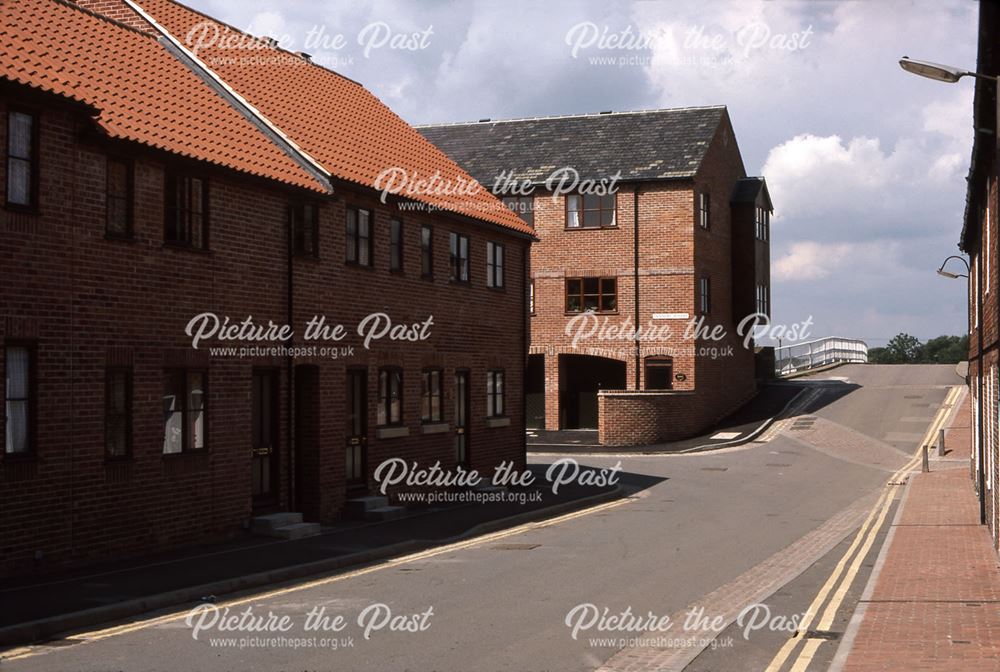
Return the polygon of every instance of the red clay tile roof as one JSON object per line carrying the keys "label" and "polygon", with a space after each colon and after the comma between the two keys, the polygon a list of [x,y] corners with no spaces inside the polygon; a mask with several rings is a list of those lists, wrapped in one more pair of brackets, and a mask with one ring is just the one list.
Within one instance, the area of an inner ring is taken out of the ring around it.
{"label": "red clay tile roof", "polygon": [[139,142],[159,149],[316,191],[326,191],[324,186],[158,42],[150,36],[58,0],[21,0],[0,2],[0,78],[84,102],[101,111],[96,123],[111,137]]}
{"label": "red clay tile roof", "polygon": [[[387,169],[403,168],[410,177],[429,178],[437,174],[444,180],[474,182],[473,178],[361,85],[288,52],[270,47],[263,49],[223,49],[215,44],[198,49],[197,57],[335,177],[372,188],[378,176]],[[531,235],[534,231],[489,192],[488,188],[479,188],[476,194],[447,194],[411,195],[412,199]],[[137,4],[161,26],[188,48],[192,47],[187,38],[193,28],[209,22],[221,32],[241,33],[235,29],[171,0],[135,0]],[[249,65],[239,60],[248,56],[255,60]]]}

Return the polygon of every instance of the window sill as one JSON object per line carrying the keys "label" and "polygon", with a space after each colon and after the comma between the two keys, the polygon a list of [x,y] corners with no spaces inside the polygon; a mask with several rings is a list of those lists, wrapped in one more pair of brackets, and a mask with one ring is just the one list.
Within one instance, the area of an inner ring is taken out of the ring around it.
{"label": "window sill", "polygon": [[508,417],[502,416],[496,417],[486,417],[486,426],[489,428],[497,428],[510,426],[512,420]]}
{"label": "window sill", "polygon": [[409,427],[403,426],[386,426],[377,428],[376,433],[376,437],[379,439],[388,439],[408,437],[410,433]]}
{"label": "window sill", "polygon": [[308,262],[317,263],[321,261],[320,257],[316,254],[303,252],[293,252],[292,257],[297,260],[303,260]]}
{"label": "window sill", "polygon": [[0,461],[4,463],[30,463],[39,461],[37,453],[33,451],[28,452],[20,453],[10,453],[4,452]]}
{"label": "window sill", "polygon": [[450,425],[445,422],[438,422],[434,423],[429,423],[422,425],[422,434],[436,434],[445,433],[450,430]]}
{"label": "window sill", "polygon": [[206,456],[208,452],[207,448],[203,448],[199,449],[190,449],[185,451],[169,453],[160,453],[163,460],[176,460],[186,458],[193,458],[197,456]]}
{"label": "window sill", "polygon": [[608,226],[586,227],[582,226],[574,227],[564,226],[564,231],[591,231],[612,230],[616,230],[620,228],[617,224],[613,226]]}
{"label": "window sill", "polygon": [[370,272],[375,270],[374,264],[362,264],[358,262],[345,261],[345,266],[351,268],[363,269]]}
{"label": "window sill", "polygon": [[38,205],[23,205],[8,202],[4,204],[4,209],[9,212],[28,215],[40,215],[40,210]]}
{"label": "window sill", "polygon": [[566,311],[564,313],[565,316],[575,316],[587,314],[589,312],[595,315],[608,316],[614,316],[619,315],[619,311],[575,311],[574,312]]}

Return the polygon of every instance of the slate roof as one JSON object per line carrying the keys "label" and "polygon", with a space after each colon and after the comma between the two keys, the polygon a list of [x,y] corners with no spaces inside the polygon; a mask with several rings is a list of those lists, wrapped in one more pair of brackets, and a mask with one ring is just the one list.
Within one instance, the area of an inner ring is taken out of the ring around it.
{"label": "slate roof", "polygon": [[[401,167],[410,178],[430,178],[439,174],[440,180],[456,185],[474,182],[468,173],[403,120],[360,84],[287,51],[250,39],[259,47],[251,51],[220,48],[219,44],[228,41],[220,38],[217,43],[201,48],[197,54],[215,73],[334,177],[368,187],[373,187],[379,175],[388,170]],[[475,184],[477,193],[412,193],[408,198],[533,236],[533,230],[489,192]],[[172,35],[183,40],[194,27],[214,23],[220,34],[243,32],[171,0],[135,0],[139,6]],[[247,55],[254,60],[249,66],[240,61]]]}
{"label": "slate roof", "polygon": [[100,112],[94,121],[109,137],[133,141],[162,150],[315,191],[325,191],[324,186],[161,45],[155,38],[60,0],[21,0],[0,3],[0,78],[87,104]]}
{"label": "slate roof", "polygon": [[581,179],[608,178],[620,171],[622,181],[686,179],[694,176],[719,125],[727,115],[725,106],[714,106],[479,122],[417,126],[417,130],[461,165],[485,186],[490,187],[501,173],[512,173],[514,179],[540,184],[557,168],[571,167],[578,171]]}

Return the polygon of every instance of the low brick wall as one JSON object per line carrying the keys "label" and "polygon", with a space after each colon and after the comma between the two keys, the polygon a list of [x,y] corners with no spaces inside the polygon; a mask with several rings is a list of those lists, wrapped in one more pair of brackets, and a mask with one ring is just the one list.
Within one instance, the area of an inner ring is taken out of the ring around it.
{"label": "low brick wall", "polygon": [[677,440],[693,436],[704,430],[736,409],[752,397],[756,392],[755,386],[738,396],[730,396],[730,400],[697,391],[601,391],[598,396],[599,410],[599,441],[602,445],[617,446],[647,445]]}

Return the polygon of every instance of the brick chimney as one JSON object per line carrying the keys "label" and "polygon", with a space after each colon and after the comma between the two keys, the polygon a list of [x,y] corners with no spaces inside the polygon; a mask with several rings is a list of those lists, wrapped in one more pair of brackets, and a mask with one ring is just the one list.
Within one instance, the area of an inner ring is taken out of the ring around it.
{"label": "brick chimney", "polygon": [[72,0],[79,6],[106,17],[147,33],[155,34],[155,30],[123,0]]}

